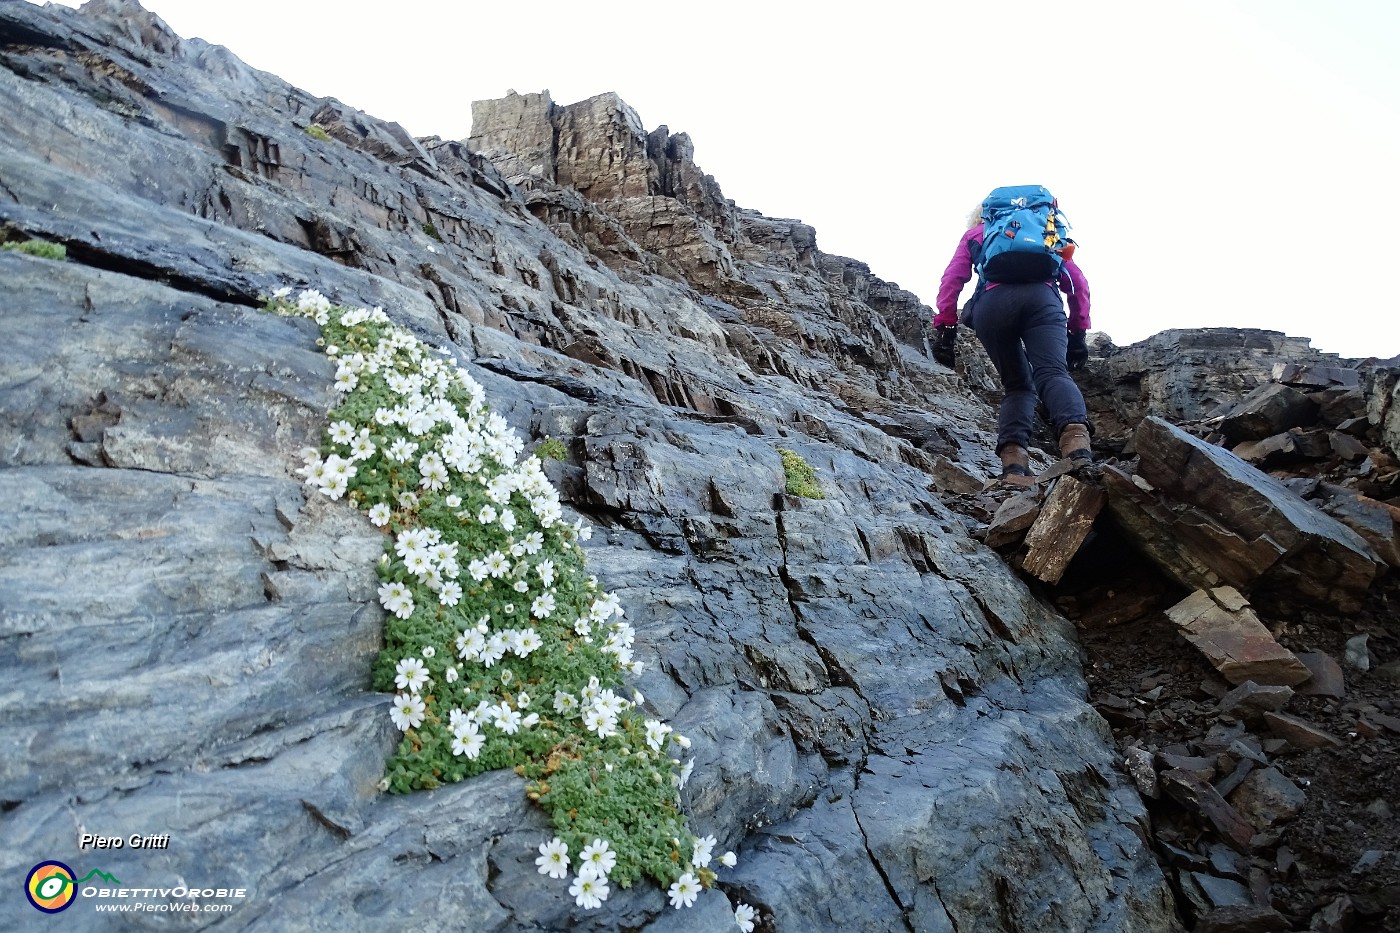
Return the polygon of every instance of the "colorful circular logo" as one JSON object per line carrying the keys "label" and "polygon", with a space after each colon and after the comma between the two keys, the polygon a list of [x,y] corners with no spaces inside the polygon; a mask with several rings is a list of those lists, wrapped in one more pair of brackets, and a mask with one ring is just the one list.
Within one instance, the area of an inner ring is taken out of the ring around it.
{"label": "colorful circular logo", "polygon": [[26,878],[25,889],[28,900],[38,910],[48,913],[57,913],[69,907],[76,895],[73,870],[60,861],[49,860],[40,863],[33,867]]}

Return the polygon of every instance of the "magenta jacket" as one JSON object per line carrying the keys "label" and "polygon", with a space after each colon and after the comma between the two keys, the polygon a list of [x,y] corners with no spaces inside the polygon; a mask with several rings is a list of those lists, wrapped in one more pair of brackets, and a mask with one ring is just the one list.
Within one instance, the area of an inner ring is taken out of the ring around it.
{"label": "magenta jacket", "polygon": [[[943,274],[936,300],[937,312],[933,321],[935,327],[958,323],[957,302],[962,290],[974,274],[972,255],[969,244],[974,240],[980,245],[983,241],[984,226],[980,223],[967,231],[961,239],[951,261]],[[1090,317],[1090,289],[1082,272],[1071,259],[1064,262],[1058,285],[1068,298],[1068,329],[1074,331],[1087,331],[1091,328]],[[988,283],[988,288],[997,287],[995,283]]]}

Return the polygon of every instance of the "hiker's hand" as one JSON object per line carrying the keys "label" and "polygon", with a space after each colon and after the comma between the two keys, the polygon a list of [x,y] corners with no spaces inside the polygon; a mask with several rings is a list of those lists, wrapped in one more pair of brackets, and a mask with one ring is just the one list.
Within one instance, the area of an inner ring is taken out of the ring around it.
{"label": "hiker's hand", "polygon": [[944,325],[938,327],[936,340],[933,350],[933,355],[936,361],[950,368],[954,367],[956,359],[956,352],[955,347],[957,332],[957,325]]}
{"label": "hiker's hand", "polygon": [[1069,330],[1066,357],[1067,368],[1072,371],[1082,369],[1087,362],[1088,354],[1085,331],[1079,330]]}

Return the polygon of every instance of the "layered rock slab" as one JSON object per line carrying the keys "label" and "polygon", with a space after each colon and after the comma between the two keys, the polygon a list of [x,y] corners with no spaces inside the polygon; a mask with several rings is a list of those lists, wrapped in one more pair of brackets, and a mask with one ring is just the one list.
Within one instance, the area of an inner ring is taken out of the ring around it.
{"label": "layered rock slab", "polygon": [[1227,583],[1261,604],[1297,601],[1352,611],[1360,606],[1371,583],[1384,568],[1384,563],[1356,532],[1302,500],[1281,483],[1230,454],[1156,417],[1147,417],[1133,435],[1140,460],[1134,477],[1112,468],[1104,470],[1110,510],[1129,536],[1172,577],[1192,589],[1208,589]]}

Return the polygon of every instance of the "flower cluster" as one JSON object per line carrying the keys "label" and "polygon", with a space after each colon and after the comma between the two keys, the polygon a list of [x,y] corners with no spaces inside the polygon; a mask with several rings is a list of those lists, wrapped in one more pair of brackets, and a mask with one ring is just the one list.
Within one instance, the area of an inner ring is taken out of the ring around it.
{"label": "flower cluster", "polygon": [[[610,895],[609,875],[617,864],[617,858],[605,839],[595,839],[580,851],[577,872],[569,889],[577,905],[589,909],[599,907]],[[677,909],[693,906],[703,888],[699,873],[708,868],[716,841],[712,835],[693,841],[692,857],[684,872],[667,888],[670,905]],[[539,845],[540,856],[535,860],[539,873],[560,879],[567,877],[571,865],[569,845],[558,837]],[[735,911],[736,923],[744,933],[752,933],[756,912],[749,904],[739,904]],[[733,852],[727,852],[718,860],[726,867],[734,867],[738,862]]]}
{"label": "flower cluster", "polygon": [[[644,718],[641,694],[623,695],[622,675],[642,669],[633,656],[634,635],[616,595],[602,591],[596,578],[585,573],[582,548],[591,531],[581,520],[570,523],[538,456],[521,457],[525,446],[503,418],[487,409],[484,389],[444,351],[435,351],[392,323],[383,310],[339,307],[317,292],[282,289],[267,302],[272,312],[310,317],[321,325],[324,350],[336,363],[335,386],[340,396],[321,447],[303,451],[300,476],[328,498],[349,500],[388,535],[378,566],[380,603],[387,612],[384,649],[375,667],[375,687],[395,694],[388,715],[403,735],[382,786],[397,793],[435,786],[506,766],[529,779],[526,795],[550,813],[558,836],[540,847],[540,872],[567,878],[571,851],[578,851],[578,869],[568,891],[582,908],[598,908],[614,885],[626,887],[645,873],[660,882],[675,907],[688,907],[716,878],[710,866],[714,837],[696,838],[687,830],[678,795],[693,770],[693,759],[681,763],[690,742],[659,720]],[[753,929],[753,909],[741,904],[735,916],[740,929]],[[734,865],[732,852],[719,863]]]}

